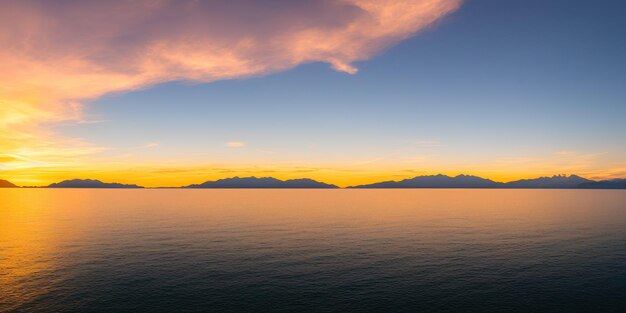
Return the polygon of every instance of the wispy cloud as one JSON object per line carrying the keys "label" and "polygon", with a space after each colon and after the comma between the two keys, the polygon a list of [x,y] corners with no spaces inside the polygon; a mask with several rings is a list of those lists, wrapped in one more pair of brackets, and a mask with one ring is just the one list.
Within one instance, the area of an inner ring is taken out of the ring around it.
{"label": "wispy cloud", "polygon": [[151,142],[153,143],[149,143],[143,146],[145,148],[154,148],[160,146],[160,143],[158,142]]}
{"label": "wispy cloud", "polygon": [[225,146],[231,148],[240,148],[245,146],[246,144],[245,142],[237,141],[230,141],[225,143]]}
{"label": "wispy cloud", "polygon": [[606,179],[622,179],[626,178],[626,163],[621,163],[623,164],[619,164],[615,167],[612,167],[607,169],[603,171],[600,171],[596,173],[591,175],[590,178],[595,179],[601,180]]}
{"label": "wispy cloud", "polygon": [[103,120],[87,119],[82,119],[77,121],[78,124],[98,124],[110,122],[112,120],[108,120],[102,119]]}

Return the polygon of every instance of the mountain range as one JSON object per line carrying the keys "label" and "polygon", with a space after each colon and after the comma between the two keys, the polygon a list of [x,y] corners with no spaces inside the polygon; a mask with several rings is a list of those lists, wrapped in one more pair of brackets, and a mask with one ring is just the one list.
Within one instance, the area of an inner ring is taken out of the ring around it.
{"label": "mountain range", "polygon": [[453,177],[440,174],[439,175],[425,176],[419,176],[412,178],[399,181],[387,181],[370,184],[353,186],[347,188],[498,188],[502,186],[502,184],[491,180],[475,176],[465,175],[460,175]]}
{"label": "mountain range", "polygon": [[419,176],[409,179],[398,181],[391,181],[348,187],[349,188],[518,188],[522,189],[529,188],[562,189],[598,188],[598,184],[608,182],[606,181],[598,182],[586,179],[576,175],[557,175],[550,177],[541,177],[533,179],[524,179],[505,183],[497,182],[487,179],[475,176],[465,175],[460,175],[453,177],[440,174],[429,176]]}
{"label": "mountain range", "polygon": [[231,178],[228,178],[215,181],[208,181],[200,184],[196,184],[183,187],[184,188],[309,188],[313,189],[324,188],[339,188],[338,186],[304,178],[302,179],[281,180],[270,177],[263,177],[259,178],[255,177],[235,177]]}
{"label": "mountain range", "polygon": [[47,188],[142,188],[144,187],[132,184],[110,183],[105,183],[101,181],[97,180],[87,179],[74,179],[72,180],[67,180],[57,183],[50,184]]}
{"label": "mountain range", "polygon": [[[440,174],[436,175],[420,176],[398,181],[387,181],[347,187],[359,189],[394,188],[482,188],[513,189],[517,188],[524,189],[626,189],[626,179],[618,179],[597,181],[591,180],[575,175],[557,175],[550,177],[542,177],[531,179],[525,179],[504,183],[470,175],[459,175],[454,177]],[[263,188],[292,189],[296,188],[311,189],[320,189],[339,188],[338,186],[304,178],[299,179],[281,180],[271,177],[233,177],[180,187],[192,189],[227,188]],[[134,184],[106,183],[98,180],[86,179],[74,179],[51,184],[45,188],[145,188]],[[0,188],[19,187],[6,180],[0,180]]]}
{"label": "mountain range", "polygon": [[564,176],[566,175],[558,175],[550,177],[543,177],[532,179],[524,179],[503,184],[507,188],[559,188],[563,189],[572,188],[578,188],[582,184],[590,184],[597,183],[591,180],[586,179],[576,175]]}

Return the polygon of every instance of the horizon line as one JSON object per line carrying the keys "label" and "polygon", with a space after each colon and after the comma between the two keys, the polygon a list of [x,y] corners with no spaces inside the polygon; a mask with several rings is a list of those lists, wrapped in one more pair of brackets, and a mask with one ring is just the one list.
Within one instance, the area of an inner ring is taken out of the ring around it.
{"label": "horizon line", "polygon": [[[177,186],[143,186],[132,183],[113,182],[109,182],[96,178],[72,178],[50,183],[46,185],[15,185],[8,179],[0,178],[0,181],[5,181],[12,185],[6,187],[25,188],[47,188],[53,185],[66,182],[79,181],[83,182],[90,181],[107,185],[117,185],[126,186],[121,188],[131,188],[128,186],[136,186],[133,188],[154,189],[170,189],[187,188],[192,189],[196,186],[212,182],[218,182],[226,180],[239,179],[273,179],[282,182],[288,182],[296,180],[306,180],[330,186],[334,189],[346,189],[385,183],[396,183],[422,177],[446,177],[450,178],[467,177],[472,177],[481,179],[495,183],[504,185],[512,183],[531,180],[557,178],[568,178],[577,177],[592,182],[604,182],[609,181],[624,180],[625,178],[591,179],[575,174],[558,174],[543,176],[524,178],[508,181],[498,181],[490,178],[469,174],[446,175],[446,174],[439,173],[437,174],[410,176],[395,180],[384,180],[361,184],[341,186],[323,181],[306,177],[282,179],[271,176],[239,176],[239,175],[221,178],[217,178],[213,180],[206,180],[199,183],[194,183]],[[196,187],[196,189],[273,189],[265,187],[258,188],[252,187]],[[478,189],[488,189],[491,187],[417,187],[418,188],[429,188]],[[277,187],[274,189],[320,189],[308,187],[301,188],[293,187]],[[520,189],[525,189],[529,188],[536,189],[554,189],[554,187],[528,187]],[[386,188],[391,188],[400,189],[403,187],[376,187],[381,189]],[[100,187],[86,187],[95,189]],[[70,187],[57,187],[60,188],[72,188]],[[111,187],[101,187],[105,189]],[[416,187],[407,187],[415,189]],[[87,188],[85,187],[76,187],[79,188]],[[493,188],[498,190],[498,187]]]}

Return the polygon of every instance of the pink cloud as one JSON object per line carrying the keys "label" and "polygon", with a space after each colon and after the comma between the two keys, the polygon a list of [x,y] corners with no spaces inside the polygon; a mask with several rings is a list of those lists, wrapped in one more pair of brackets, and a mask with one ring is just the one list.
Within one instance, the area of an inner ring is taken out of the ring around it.
{"label": "pink cloud", "polygon": [[12,152],[26,143],[19,138],[27,137],[34,141],[52,136],[42,125],[52,122],[83,120],[81,102],[112,92],[133,90],[172,80],[204,82],[262,75],[289,69],[301,64],[313,62],[326,62],[339,72],[357,73],[354,62],[366,60],[392,45],[411,36],[458,8],[461,0],[321,0],[301,1],[279,0],[272,1],[128,0],[52,0],[0,1],[0,131],[5,134],[0,140],[0,148]]}

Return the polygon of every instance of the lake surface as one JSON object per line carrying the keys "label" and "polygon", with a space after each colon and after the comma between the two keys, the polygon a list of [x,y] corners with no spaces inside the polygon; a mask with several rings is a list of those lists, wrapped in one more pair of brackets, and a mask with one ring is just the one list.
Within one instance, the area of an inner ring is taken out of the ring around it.
{"label": "lake surface", "polygon": [[626,307],[626,190],[471,190],[447,189],[384,190],[156,190],[0,189],[0,311],[93,312],[162,312],[185,311],[246,312],[623,312]]}

